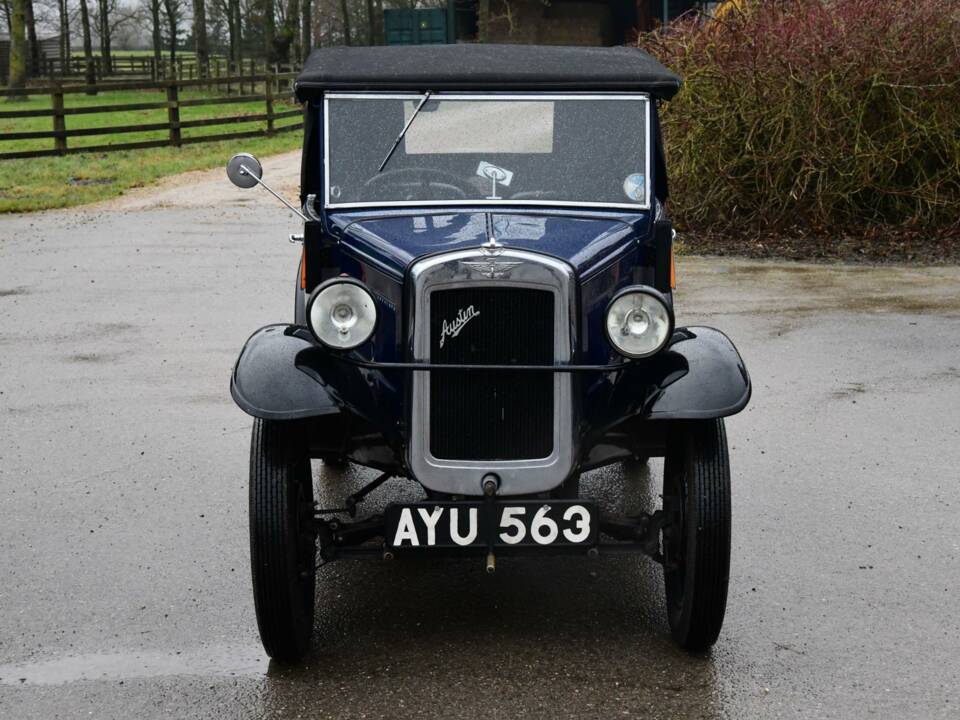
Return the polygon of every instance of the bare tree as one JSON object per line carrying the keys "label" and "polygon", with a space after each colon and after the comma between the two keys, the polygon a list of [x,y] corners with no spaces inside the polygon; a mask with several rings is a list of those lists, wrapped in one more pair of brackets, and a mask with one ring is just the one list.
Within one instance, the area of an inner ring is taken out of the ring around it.
{"label": "bare tree", "polygon": [[61,64],[61,72],[67,72],[71,54],[70,34],[69,8],[66,0],[57,0],[59,20],[59,53]]}
{"label": "bare tree", "polygon": [[34,12],[33,0],[25,0],[24,4],[25,20],[29,56],[28,67],[28,76],[34,76],[39,72],[40,66],[40,53],[36,30],[36,22]]}
{"label": "bare tree", "polygon": [[87,4],[87,0],[80,0],[81,22],[83,38],[83,46],[85,65],[85,79],[87,87],[86,92],[87,95],[97,95],[96,80],[96,73],[93,56],[91,35],[90,18]]}
{"label": "bare tree", "polygon": [[0,13],[3,14],[6,25],[8,35],[12,36],[12,9],[9,0],[0,0]]}
{"label": "bare tree", "polygon": [[288,47],[284,57],[284,61],[289,63],[296,62],[300,54],[300,42],[301,42],[299,30],[300,16],[299,0],[288,0],[287,6],[285,28],[288,39]]}
{"label": "bare tree", "polygon": [[312,0],[301,0],[301,52],[300,61],[305,62],[312,48]]}
{"label": "bare tree", "polygon": [[[26,0],[13,0],[9,6],[7,15],[10,32],[10,43],[8,89],[13,90],[25,87],[27,75],[27,58],[28,50],[26,36],[25,21],[26,9],[25,11]],[[15,101],[25,99],[11,94],[7,99]]]}
{"label": "bare tree", "polygon": [[489,26],[491,18],[491,13],[490,0],[479,0],[478,11],[478,29],[477,38],[480,43],[487,42],[489,37]]}
{"label": "bare tree", "polygon": [[348,46],[351,45],[350,14],[347,0],[340,0],[340,7],[342,18],[343,28],[344,44]]}
{"label": "bare tree", "polygon": [[240,0],[228,0],[230,11],[231,24],[230,29],[230,58],[237,69],[243,61],[243,26],[242,17],[240,13]]}
{"label": "bare tree", "polygon": [[193,0],[193,32],[195,44],[196,60],[201,77],[206,77],[208,73],[209,59],[209,51],[207,34],[205,0]]}
{"label": "bare tree", "polygon": [[228,11],[230,39],[230,59],[234,66],[235,70],[239,68],[242,62],[242,29],[240,0],[228,0]]}
{"label": "bare tree", "polygon": [[109,75],[113,73],[113,66],[112,49],[115,38],[119,35],[118,31],[142,15],[137,8],[117,0],[96,0],[96,6],[93,12],[93,25],[96,29],[96,34],[99,43],[102,75]]}
{"label": "bare tree", "polygon": [[299,0],[287,0],[285,6],[281,3],[277,4],[276,8],[280,21],[280,29],[274,40],[274,59],[279,62],[288,63],[293,58],[299,57],[299,46],[300,42],[299,29],[300,15]]}
{"label": "bare tree", "polygon": [[163,0],[162,7],[167,25],[168,31],[169,53],[170,61],[172,66],[176,61],[176,54],[178,38],[180,30],[180,23],[183,18],[184,9],[183,0]]}
{"label": "bare tree", "polygon": [[162,45],[161,30],[160,7],[160,0],[149,0],[152,25],[152,34],[153,56],[155,71],[158,78],[160,77],[162,65]]}
{"label": "bare tree", "polygon": [[264,51],[267,65],[273,64],[275,57],[274,43],[275,37],[275,8],[273,0],[262,0],[263,29]]}
{"label": "bare tree", "polygon": [[103,74],[108,75],[112,74],[112,60],[111,45],[112,29],[110,23],[110,0],[97,0],[97,24],[99,40],[102,69]]}
{"label": "bare tree", "polygon": [[366,0],[367,45],[371,46],[376,44],[375,15],[374,3],[373,0]]}

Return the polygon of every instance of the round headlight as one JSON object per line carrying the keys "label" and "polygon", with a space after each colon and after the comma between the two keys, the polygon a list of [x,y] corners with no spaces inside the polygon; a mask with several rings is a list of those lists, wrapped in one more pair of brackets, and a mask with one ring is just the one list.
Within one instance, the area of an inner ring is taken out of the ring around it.
{"label": "round headlight", "polygon": [[307,312],[307,320],[311,331],[320,342],[332,348],[345,350],[355,348],[369,339],[374,332],[377,316],[375,301],[369,292],[357,281],[334,279],[316,288],[308,303]]}
{"label": "round headlight", "polygon": [[622,355],[633,358],[647,357],[659,351],[666,343],[671,335],[673,322],[672,315],[663,296],[651,288],[629,288],[614,297],[607,310],[606,321],[606,329],[609,340],[616,350]]}

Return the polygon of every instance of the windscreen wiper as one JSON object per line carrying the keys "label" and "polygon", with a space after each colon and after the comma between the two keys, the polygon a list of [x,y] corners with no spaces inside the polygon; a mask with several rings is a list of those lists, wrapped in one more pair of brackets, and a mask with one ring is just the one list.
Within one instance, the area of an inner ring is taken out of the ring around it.
{"label": "windscreen wiper", "polygon": [[409,119],[395,140],[392,146],[378,168],[378,173],[382,171],[392,156],[419,112],[431,95],[431,91],[426,91],[422,98]]}

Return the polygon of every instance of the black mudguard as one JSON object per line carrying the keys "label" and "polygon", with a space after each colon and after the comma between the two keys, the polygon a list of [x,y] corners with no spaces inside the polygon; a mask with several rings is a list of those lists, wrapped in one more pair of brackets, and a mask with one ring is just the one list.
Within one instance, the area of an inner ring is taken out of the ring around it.
{"label": "black mudguard", "polygon": [[394,470],[402,465],[402,443],[396,431],[396,423],[389,422],[373,394],[370,380],[362,370],[348,364],[334,361],[311,341],[305,328],[292,325],[272,325],[259,329],[248,339],[236,363],[231,382],[231,394],[239,407],[251,416],[274,421],[288,421],[287,437],[298,451],[305,449],[312,457],[343,456],[368,466]]}
{"label": "black mudguard", "polygon": [[720,418],[735,414],[746,406],[751,396],[751,381],[745,365],[733,343],[722,333],[711,328],[692,327],[676,329],[667,348],[651,358],[632,362],[630,368],[598,382],[592,389],[586,425],[588,429],[581,445],[581,471],[633,456],[660,456],[664,453],[676,422]]}
{"label": "black mudguard", "polygon": [[288,420],[336,415],[340,413],[339,407],[326,387],[298,367],[296,361],[298,354],[313,347],[309,341],[287,331],[290,325],[271,325],[258,330],[248,339],[235,365],[231,382],[231,394],[237,405],[245,412],[252,416],[270,420]]}
{"label": "black mudguard", "polygon": [[668,347],[653,358],[637,362],[613,383],[609,406],[614,423],[633,417],[648,420],[686,420],[719,418],[735,414],[746,406],[751,396],[751,381],[745,365],[736,348],[726,335],[715,329],[704,327],[677,328]]}
{"label": "black mudguard", "polygon": [[271,325],[260,329],[249,338],[236,363],[231,382],[231,394],[239,407],[252,416],[272,420],[314,420],[330,429],[335,427],[337,435],[356,433],[380,433],[398,448],[403,443],[397,432],[398,411],[383,401],[384,395],[397,395],[396,387],[387,389],[383,385],[389,381],[378,371],[365,369],[336,360],[312,341],[306,328],[294,325]]}

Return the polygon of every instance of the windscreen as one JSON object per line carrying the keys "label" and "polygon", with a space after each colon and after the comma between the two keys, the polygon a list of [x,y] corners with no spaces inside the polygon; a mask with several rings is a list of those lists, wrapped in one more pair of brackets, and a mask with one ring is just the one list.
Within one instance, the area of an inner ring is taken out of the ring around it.
{"label": "windscreen", "polygon": [[607,206],[633,208],[649,207],[648,101],[645,95],[431,95],[330,94],[326,99],[326,190],[328,207],[433,204],[527,204]]}

